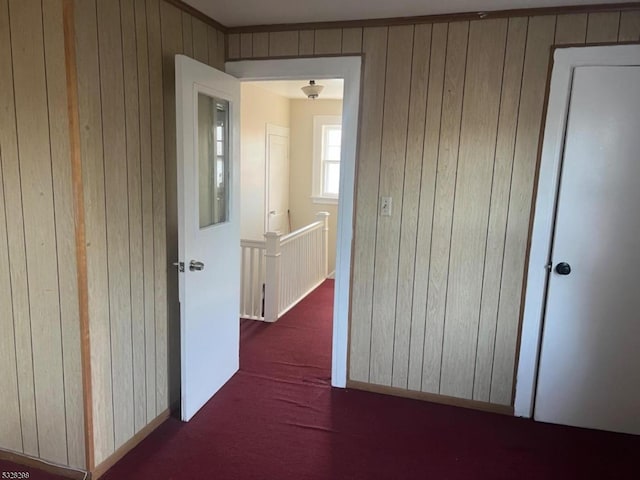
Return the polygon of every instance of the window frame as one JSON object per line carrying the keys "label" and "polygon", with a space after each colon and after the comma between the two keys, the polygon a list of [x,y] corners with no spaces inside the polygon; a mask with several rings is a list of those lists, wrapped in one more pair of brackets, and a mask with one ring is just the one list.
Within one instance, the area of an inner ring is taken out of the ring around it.
{"label": "window frame", "polygon": [[[342,115],[313,115],[313,158],[312,181],[312,193],[311,198],[313,203],[324,204],[337,204],[339,199],[339,193],[335,195],[324,192],[324,174],[325,176],[324,161],[322,155],[324,144],[324,134],[323,130],[325,126],[332,126],[339,125],[342,133]],[[342,140],[341,142],[341,158],[342,156]]]}

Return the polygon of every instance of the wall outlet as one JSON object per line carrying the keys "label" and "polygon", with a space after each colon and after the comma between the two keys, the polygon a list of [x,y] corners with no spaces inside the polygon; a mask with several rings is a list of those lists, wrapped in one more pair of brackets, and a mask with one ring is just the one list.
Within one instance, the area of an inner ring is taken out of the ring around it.
{"label": "wall outlet", "polygon": [[390,197],[381,197],[380,202],[380,216],[391,216],[392,214],[392,198]]}

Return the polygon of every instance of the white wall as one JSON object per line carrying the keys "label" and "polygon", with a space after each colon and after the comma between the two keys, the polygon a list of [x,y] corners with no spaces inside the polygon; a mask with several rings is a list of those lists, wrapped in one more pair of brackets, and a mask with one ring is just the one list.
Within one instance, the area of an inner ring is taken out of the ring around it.
{"label": "white wall", "polygon": [[290,127],[290,108],[288,99],[267,91],[255,84],[247,83],[241,83],[241,90],[242,99],[241,108],[241,239],[263,240],[264,230],[265,196],[265,146],[266,124],[273,124],[284,127]]}
{"label": "white wall", "polygon": [[329,272],[333,272],[335,268],[337,221],[337,205],[327,204],[314,204],[311,198],[312,190],[313,144],[313,116],[318,115],[342,115],[342,100],[318,100],[312,101],[304,99],[290,101],[291,122],[290,153],[290,206],[292,226],[294,230],[315,221],[315,213],[322,211],[330,212],[329,223]]}

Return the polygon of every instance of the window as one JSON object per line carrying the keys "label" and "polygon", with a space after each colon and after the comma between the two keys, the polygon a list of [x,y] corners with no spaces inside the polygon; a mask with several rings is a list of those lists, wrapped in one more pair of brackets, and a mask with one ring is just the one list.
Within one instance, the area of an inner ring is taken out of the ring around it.
{"label": "window", "polygon": [[200,229],[228,221],[228,207],[229,203],[228,180],[229,161],[228,148],[228,127],[229,105],[228,101],[215,98],[198,91],[198,157],[199,221]]}
{"label": "window", "polygon": [[319,115],[314,117],[314,155],[312,197],[315,203],[337,203],[339,192],[340,164],[341,152],[341,120],[341,116],[333,116]]}

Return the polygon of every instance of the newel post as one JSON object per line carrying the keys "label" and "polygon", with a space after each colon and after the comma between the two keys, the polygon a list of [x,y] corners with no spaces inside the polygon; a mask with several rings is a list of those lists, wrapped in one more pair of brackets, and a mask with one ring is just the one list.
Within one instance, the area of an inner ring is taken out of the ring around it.
{"label": "newel post", "polygon": [[267,322],[274,322],[278,319],[279,309],[280,283],[281,255],[280,234],[275,232],[268,232],[264,234],[266,242],[265,265],[265,296],[264,319]]}
{"label": "newel post", "polygon": [[322,257],[323,274],[324,278],[327,278],[329,273],[328,270],[328,233],[329,229],[328,222],[329,212],[324,211],[316,213],[316,220],[323,222],[322,247]]}

